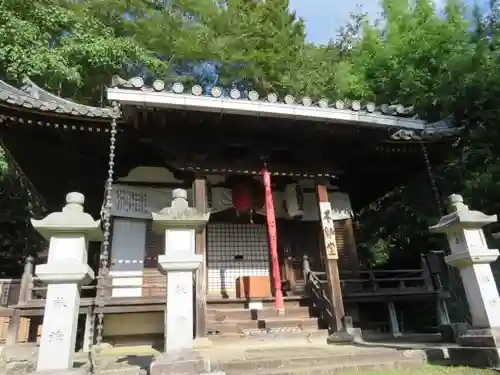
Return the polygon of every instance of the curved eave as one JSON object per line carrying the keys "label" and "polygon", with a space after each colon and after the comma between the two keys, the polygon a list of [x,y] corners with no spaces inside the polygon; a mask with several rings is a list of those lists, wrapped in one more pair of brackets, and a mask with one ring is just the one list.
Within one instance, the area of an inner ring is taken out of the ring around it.
{"label": "curved eave", "polygon": [[23,82],[22,91],[27,93],[31,97],[47,103],[55,103],[61,110],[71,114],[92,117],[96,117],[108,119],[114,116],[111,108],[102,108],[90,106],[78,103],[62,98],[47,91],[37,85],[32,81],[27,78]]}
{"label": "curved eave", "polygon": [[136,106],[145,106],[151,108],[177,109],[190,111],[213,112],[223,114],[233,114],[262,117],[286,118],[295,121],[323,121],[328,123],[349,124],[362,127],[383,128],[392,128],[414,130],[424,130],[426,122],[422,120],[385,115],[381,114],[331,108],[323,108],[299,105],[253,101],[242,99],[219,98],[143,90],[135,90],[116,88],[107,88],[107,97],[108,101],[118,101],[121,105]]}
{"label": "curved eave", "polygon": [[[0,105],[22,111],[28,110],[45,114],[50,113],[57,115],[65,115],[69,117],[77,117],[81,118],[109,120],[113,117],[113,111],[109,108],[102,108],[87,106],[72,102],[61,98],[53,99],[53,95],[33,84],[31,88],[39,91],[47,100],[43,100],[33,96],[27,92],[18,89],[0,80]],[[30,85],[32,81],[27,81]]]}
{"label": "curved eave", "polygon": [[20,121],[25,117],[34,118],[41,116],[49,123],[57,123],[61,121],[77,121],[83,123],[104,123],[109,123],[111,117],[96,117],[85,115],[56,111],[45,108],[39,108],[24,104],[14,104],[0,100],[0,111],[4,108],[9,111],[11,111],[6,114],[0,112],[0,115],[0,116],[11,117]]}

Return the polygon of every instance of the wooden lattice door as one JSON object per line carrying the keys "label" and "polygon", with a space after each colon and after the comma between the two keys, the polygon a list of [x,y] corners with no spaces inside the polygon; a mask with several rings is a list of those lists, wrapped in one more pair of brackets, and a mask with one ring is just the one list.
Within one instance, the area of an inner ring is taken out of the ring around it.
{"label": "wooden lattice door", "polygon": [[158,267],[158,256],[164,253],[164,234],[155,233],[152,229],[152,221],[149,221],[147,226],[146,239],[146,248],[144,260],[144,277],[142,293],[142,297],[161,297],[166,296],[166,277],[159,272]]}

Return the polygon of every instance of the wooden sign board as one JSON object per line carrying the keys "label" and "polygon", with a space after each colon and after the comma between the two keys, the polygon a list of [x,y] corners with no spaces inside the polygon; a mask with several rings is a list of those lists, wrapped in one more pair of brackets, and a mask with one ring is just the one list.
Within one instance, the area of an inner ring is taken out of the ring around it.
{"label": "wooden sign board", "polygon": [[335,230],[334,221],[332,215],[332,211],[330,202],[319,202],[320,213],[321,223],[323,232],[323,236],[327,259],[332,260],[339,260],[338,251],[335,235]]}
{"label": "wooden sign board", "polygon": [[158,212],[162,209],[170,204],[171,200],[172,189],[161,189],[139,186],[120,184],[113,184],[112,197],[111,214],[112,216],[132,218],[143,219],[151,219],[152,212]]}

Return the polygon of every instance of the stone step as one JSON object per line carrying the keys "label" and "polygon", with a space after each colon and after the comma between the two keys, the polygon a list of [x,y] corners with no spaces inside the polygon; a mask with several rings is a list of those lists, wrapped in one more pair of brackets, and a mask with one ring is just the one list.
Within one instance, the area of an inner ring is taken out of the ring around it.
{"label": "stone step", "polygon": [[130,365],[121,363],[116,363],[115,366],[109,366],[106,368],[98,368],[94,370],[94,375],[118,375],[116,374],[123,375],[147,375],[147,369],[136,365]]}
{"label": "stone step", "polygon": [[228,375],[241,375],[288,374],[292,375],[305,374],[329,374],[343,372],[355,372],[367,370],[388,370],[419,367],[426,362],[425,352],[418,350],[399,350],[384,348],[359,348],[351,346],[339,346],[311,344],[305,345],[292,344],[279,347],[270,343],[264,343],[253,348],[246,346],[244,350],[239,351],[230,347],[237,348],[237,345],[228,346],[222,357],[215,352],[210,357],[211,371],[223,371]]}
{"label": "stone step", "polygon": [[220,322],[209,322],[208,327],[209,331],[216,331],[222,333],[228,333],[233,332],[237,334],[243,334],[250,330],[265,330],[269,331],[278,330],[284,330],[291,329],[299,331],[306,329],[318,329],[318,318],[276,317],[274,318],[256,320],[227,320]]}
{"label": "stone step", "polygon": [[[218,322],[228,320],[256,320],[277,317],[278,313],[274,307],[264,307],[263,309],[257,310],[251,310],[244,308],[217,308],[219,309],[209,308],[207,311],[207,317],[209,321]],[[306,318],[310,317],[309,307],[305,306],[296,306],[285,310],[284,316],[289,317]]]}
{"label": "stone step", "polygon": [[332,350],[321,351],[306,347],[300,348],[291,346],[286,354],[283,350],[262,349],[262,356],[255,356],[249,355],[244,359],[223,360],[212,359],[212,370],[224,371],[228,375],[263,375],[267,374],[280,375],[327,374],[348,372],[390,370],[420,367],[426,362],[425,354],[421,351],[398,351],[390,349],[356,350],[345,353],[336,353]]}
{"label": "stone step", "polygon": [[[423,350],[398,350],[389,348],[371,347],[360,347],[348,345],[330,345],[315,343],[300,343],[288,340],[278,340],[275,338],[250,346],[248,341],[235,342],[230,339],[215,340],[212,347],[198,351],[203,359],[205,373],[214,373],[221,370],[227,375],[328,375],[345,372],[356,373],[363,371],[383,371],[415,369],[426,363],[426,357]],[[143,375],[150,365],[154,357],[141,352],[129,352],[103,358],[104,368],[98,370],[99,375],[125,374],[130,375]]]}
{"label": "stone step", "polygon": [[221,344],[228,345],[244,345],[248,347],[259,346],[266,343],[289,343],[302,344],[319,343],[323,344],[326,343],[328,336],[328,330],[319,330],[316,327],[312,328],[307,328],[303,330],[292,328],[277,330],[260,330],[258,329],[248,330],[242,333],[234,332],[224,332],[217,334],[213,334],[208,337],[211,342],[216,346]]}
{"label": "stone step", "polygon": [[363,363],[350,363],[319,366],[310,365],[308,366],[289,366],[270,369],[266,369],[262,371],[257,370],[251,371],[229,371],[225,372],[225,375],[307,375],[330,375],[334,374],[347,373],[351,374],[355,373],[372,372],[383,373],[387,371],[392,371],[397,370],[402,371],[420,368],[425,364],[421,362],[409,359],[405,360],[398,360],[396,361],[390,360],[383,362],[379,361],[373,362],[360,361]]}

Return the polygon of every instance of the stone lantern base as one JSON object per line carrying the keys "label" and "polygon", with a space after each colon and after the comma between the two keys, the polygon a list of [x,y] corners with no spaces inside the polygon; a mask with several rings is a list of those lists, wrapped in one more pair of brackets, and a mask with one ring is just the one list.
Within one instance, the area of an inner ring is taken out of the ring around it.
{"label": "stone lantern base", "polygon": [[485,367],[499,369],[500,367],[500,328],[494,328],[490,329],[473,329],[469,330],[458,338],[457,342],[461,347],[449,348],[449,354],[452,361],[463,365]]}

